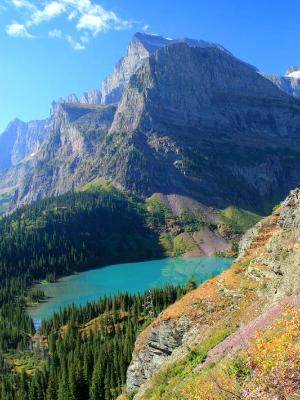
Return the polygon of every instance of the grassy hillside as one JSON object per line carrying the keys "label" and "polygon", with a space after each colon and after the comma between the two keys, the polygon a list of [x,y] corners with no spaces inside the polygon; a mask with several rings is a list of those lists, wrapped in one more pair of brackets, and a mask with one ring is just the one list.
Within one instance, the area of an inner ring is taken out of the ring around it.
{"label": "grassy hillside", "polygon": [[251,212],[234,206],[230,206],[220,212],[220,214],[223,218],[224,223],[228,226],[234,231],[240,233],[245,233],[248,229],[256,224],[256,223],[263,217],[253,212]]}

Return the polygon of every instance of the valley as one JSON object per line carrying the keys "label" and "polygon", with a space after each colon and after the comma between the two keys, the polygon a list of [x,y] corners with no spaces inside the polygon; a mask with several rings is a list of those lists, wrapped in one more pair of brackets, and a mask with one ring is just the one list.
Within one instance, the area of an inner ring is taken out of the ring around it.
{"label": "valley", "polygon": [[243,61],[219,44],[195,39],[172,39],[142,32],[133,36],[124,55],[98,88],[79,95],[73,94],[53,102],[47,119],[24,122],[15,118],[0,137],[0,400],[229,400],[233,399],[294,400],[300,396],[299,311],[300,176],[300,67],[291,67],[283,77],[263,72]]}

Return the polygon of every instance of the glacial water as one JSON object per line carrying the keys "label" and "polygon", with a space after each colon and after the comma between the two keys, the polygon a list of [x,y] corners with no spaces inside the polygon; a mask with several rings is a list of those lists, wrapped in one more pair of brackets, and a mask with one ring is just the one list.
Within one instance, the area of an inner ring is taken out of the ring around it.
{"label": "glacial water", "polygon": [[37,327],[41,320],[48,318],[65,306],[73,303],[79,305],[95,300],[104,295],[112,295],[124,291],[131,293],[142,292],[148,289],[156,287],[161,287],[168,284],[176,285],[185,283],[189,276],[194,275],[197,283],[208,279],[226,270],[232,264],[232,259],[219,257],[195,257],[191,258],[168,258],[157,260],[113,265],[99,268],[64,277],[55,283],[39,284],[35,287],[43,290],[48,300],[30,308],[29,312]]}

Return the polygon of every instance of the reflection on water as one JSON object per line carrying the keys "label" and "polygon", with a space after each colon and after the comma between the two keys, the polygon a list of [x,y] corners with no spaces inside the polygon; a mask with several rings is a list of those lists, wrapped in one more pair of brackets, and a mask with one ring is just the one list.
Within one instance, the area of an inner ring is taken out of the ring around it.
{"label": "reflection on water", "polygon": [[232,259],[217,257],[195,257],[191,258],[169,258],[158,260],[144,262],[121,264],[104,267],[65,277],[55,283],[36,285],[44,291],[49,300],[34,307],[29,310],[31,316],[36,323],[43,319],[49,318],[52,314],[68,304],[84,304],[90,301],[96,300],[101,296],[115,294],[122,291],[126,291],[131,293],[140,292],[150,288],[171,284],[176,285],[185,283],[188,277],[194,274],[197,283],[205,280],[220,273],[229,267],[232,263]]}

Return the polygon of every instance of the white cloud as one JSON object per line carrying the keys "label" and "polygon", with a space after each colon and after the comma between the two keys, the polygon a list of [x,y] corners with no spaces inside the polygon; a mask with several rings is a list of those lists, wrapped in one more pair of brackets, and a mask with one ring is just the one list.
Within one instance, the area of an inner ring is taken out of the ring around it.
{"label": "white cloud", "polygon": [[[59,38],[64,37],[75,50],[83,50],[92,37],[96,36],[101,32],[105,32],[109,30],[114,30],[129,29],[132,25],[130,22],[121,18],[114,12],[106,9],[90,0],[44,0],[43,2],[40,0],[5,0],[17,9],[19,14],[21,14],[22,22],[18,23],[14,22],[11,24],[12,28],[7,28],[7,33],[16,37],[33,37],[29,30],[60,17],[65,19],[65,23],[69,32],[67,34],[59,29],[53,29],[48,32],[48,36],[52,38],[54,37]],[[73,33],[69,30],[73,28]],[[43,7],[39,6],[42,2]]]}
{"label": "white cloud", "polygon": [[143,26],[143,30],[145,31],[148,31],[150,27],[149,24],[147,24]]}
{"label": "white cloud", "polygon": [[49,21],[54,18],[59,16],[60,15],[65,12],[65,6],[61,2],[55,1],[53,1],[49,3],[41,10],[37,10],[32,14],[30,20],[26,22],[28,26],[35,24],[37,25],[45,21]]}
{"label": "white cloud", "polygon": [[57,29],[54,29],[48,32],[48,36],[51,38],[60,38],[62,37],[62,33],[61,30]]}
{"label": "white cloud", "polygon": [[90,38],[89,34],[86,32],[84,32],[80,37],[81,42],[86,44],[87,43],[89,42]]}
{"label": "white cloud", "polygon": [[17,8],[22,8],[30,10],[36,10],[36,7],[30,1],[26,0],[11,0],[12,4]]}
{"label": "white cloud", "polygon": [[21,38],[33,38],[34,36],[29,33],[26,28],[23,24],[16,23],[12,23],[6,27],[6,32],[9,36]]}
{"label": "white cloud", "polygon": [[105,10],[104,8],[98,5],[91,4],[86,13],[82,14],[76,26],[78,30],[86,30],[90,31],[93,35],[97,35],[99,32],[106,31],[109,29],[119,29],[123,23],[128,23],[120,19],[114,12]]}
{"label": "white cloud", "polygon": [[70,21],[74,20],[77,16],[78,14],[79,13],[75,10],[73,11],[68,15],[67,19]]}
{"label": "white cloud", "polygon": [[88,30],[95,34],[99,33],[99,32],[104,30],[107,29],[107,24],[105,20],[100,17],[96,15],[84,14],[79,20],[76,26],[78,30]]}
{"label": "white cloud", "polygon": [[71,35],[66,35],[66,37],[65,37],[67,41],[73,49],[77,51],[84,50],[85,48],[85,46],[79,42],[78,42],[75,40],[74,39]]}

